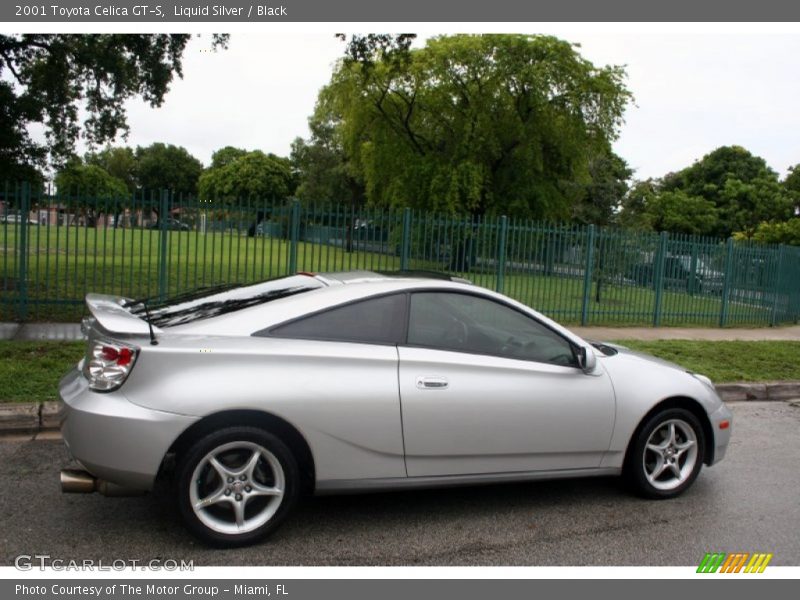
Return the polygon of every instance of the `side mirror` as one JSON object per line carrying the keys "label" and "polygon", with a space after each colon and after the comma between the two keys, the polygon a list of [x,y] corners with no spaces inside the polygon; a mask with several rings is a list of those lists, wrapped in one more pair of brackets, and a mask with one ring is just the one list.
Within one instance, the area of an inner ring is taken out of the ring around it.
{"label": "side mirror", "polygon": [[580,346],[576,348],[576,357],[580,368],[586,373],[593,373],[596,367],[596,356],[593,350],[590,346]]}

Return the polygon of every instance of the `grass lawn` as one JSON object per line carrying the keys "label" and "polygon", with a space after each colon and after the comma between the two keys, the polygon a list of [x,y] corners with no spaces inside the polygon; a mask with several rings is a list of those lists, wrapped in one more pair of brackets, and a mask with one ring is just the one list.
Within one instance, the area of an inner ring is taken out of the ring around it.
{"label": "grass lawn", "polygon": [[0,402],[33,402],[57,400],[58,381],[82,358],[86,345],[82,342],[58,342],[52,341],[32,342],[0,341]]}
{"label": "grass lawn", "polygon": [[[28,321],[78,321],[83,314],[83,298],[88,291],[116,294],[131,297],[149,297],[158,294],[161,263],[159,232],[146,229],[111,229],[52,226],[29,229],[27,261]],[[165,265],[167,293],[173,294],[205,286],[231,282],[253,282],[288,274],[290,247],[286,240],[268,237],[253,237],[227,232],[171,231],[167,240]],[[577,272],[569,276],[550,275],[508,267],[502,290],[508,295],[566,324],[580,324],[584,293],[583,275]],[[656,296],[652,289],[631,284],[604,282],[601,287],[600,300],[596,299],[597,283],[592,282],[588,307],[588,325],[652,325]],[[297,270],[323,272],[355,269],[392,270],[400,268],[400,260],[386,243],[382,253],[357,248],[351,253],[338,246],[301,241],[297,248]],[[691,294],[678,290],[664,290],[661,303],[661,325],[717,326],[721,307],[720,296]],[[0,321],[16,321],[18,308],[19,264],[17,231],[0,227]],[[755,298],[748,302],[730,301],[728,325],[763,325],[769,323],[772,306],[766,299]],[[492,289],[497,287],[496,272],[488,265],[485,272],[476,269],[464,275],[476,284]],[[411,255],[409,268],[446,271],[449,264]]]}
{"label": "grass lawn", "polygon": [[[688,369],[707,375],[716,383],[740,381],[800,380],[800,342],[772,341],[757,342],[743,341],[718,342],[670,340],[666,341],[619,340],[621,344],[676,362]],[[84,342],[26,342],[0,341],[0,402],[37,402],[57,399],[57,389],[60,378],[79,361],[84,351]]]}
{"label": "grass lawn", "polygon": [[669,360],[695,372],[706,375],[716,383],[744,381],[748,382],[778,380],[800,380],[800,342],[786,341],[704,341],[670,340],[647,341],[633,340],[617,340],[619,344]]}

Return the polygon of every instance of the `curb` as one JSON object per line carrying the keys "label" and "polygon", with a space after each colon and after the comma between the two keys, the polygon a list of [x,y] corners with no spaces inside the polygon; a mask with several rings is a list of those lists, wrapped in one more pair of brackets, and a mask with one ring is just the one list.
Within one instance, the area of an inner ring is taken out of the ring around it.
{"label": "curb", "polygon": [[738,383],[719,384],[715,386],[717,392],[721,399],[726,402],[749,401],[786,401],[800,398],[800,382],[794,381],[782,381],[778,382]]}
{"label": "curb", "polygon": [[0,434],[10,433],[17,434],[34,434],[41,431],[56,430],[60,427],[60,412],[62,404],[59,400],[33,403],[0,403]]}
{"label": "curb", "polygon": [[[34,434],[41,431],[56,430],[60,425],[60,415],[62,403],[58,400],[34,403],[0,403],[0,434]],[[779,382],[742,383],[730,383],[715,385],[716,390],[722,400],[726,402],[757,401],[786,401],[800,399],[800,381],[781,381]]]}

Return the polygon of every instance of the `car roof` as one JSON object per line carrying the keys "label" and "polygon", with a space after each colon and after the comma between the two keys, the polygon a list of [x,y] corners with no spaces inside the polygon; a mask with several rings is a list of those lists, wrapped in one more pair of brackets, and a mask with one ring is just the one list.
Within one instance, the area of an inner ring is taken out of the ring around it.
{"label": "car roof", "polygon": [[344,272],[304,273],[315,277],[327,285],[336,284],[343,284],[364,283],[395,279],[409,279],[450,281],[471,284],[470,280],[444,272],[421,270],[370,271],[366,270],[353,270]]}

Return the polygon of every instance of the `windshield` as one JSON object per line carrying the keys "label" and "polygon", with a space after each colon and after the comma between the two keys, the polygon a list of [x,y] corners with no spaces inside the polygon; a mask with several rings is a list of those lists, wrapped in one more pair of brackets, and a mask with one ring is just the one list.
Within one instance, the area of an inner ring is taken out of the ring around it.
{"label": "windshield", "polygon": [[324,286],[318,279],[305,275],[296,275],[274,279],[256,284],[227,284],[203,288],[168,298],[162,301],[154,299],[143,299],[131,301],[126,304],[132,314],[149,321],[152,325],[160,327],[171,327],[213,317],[309,291]]}

